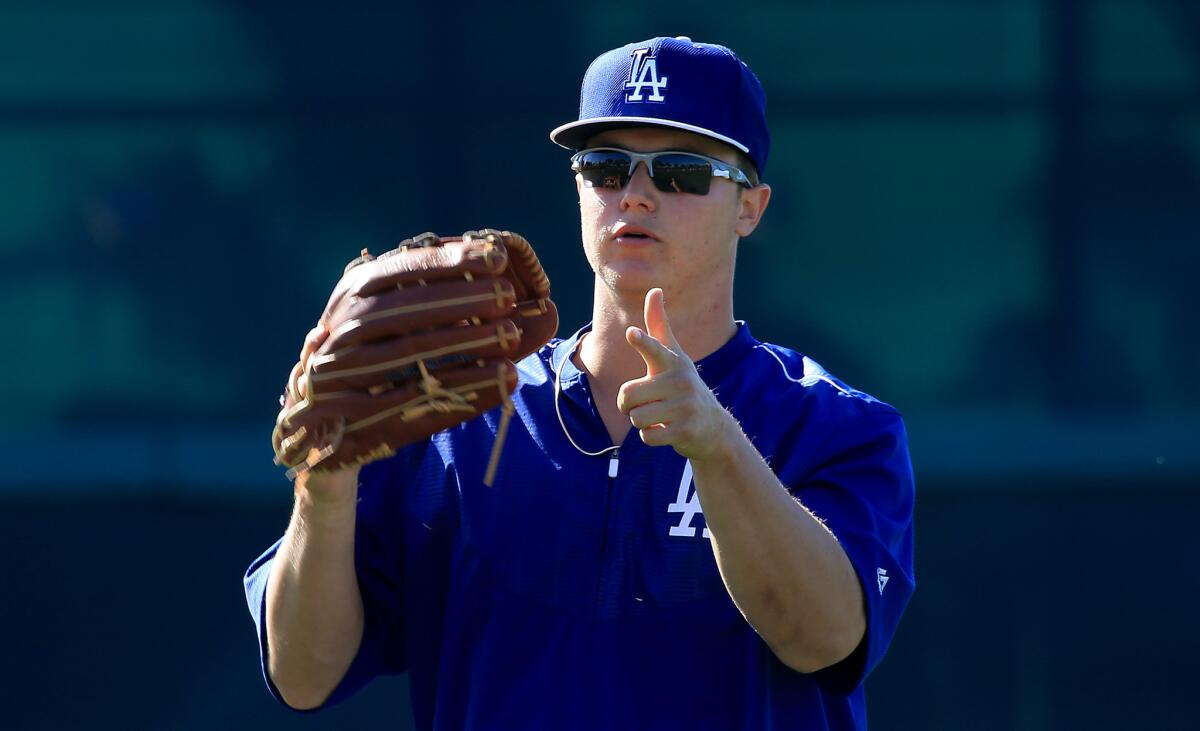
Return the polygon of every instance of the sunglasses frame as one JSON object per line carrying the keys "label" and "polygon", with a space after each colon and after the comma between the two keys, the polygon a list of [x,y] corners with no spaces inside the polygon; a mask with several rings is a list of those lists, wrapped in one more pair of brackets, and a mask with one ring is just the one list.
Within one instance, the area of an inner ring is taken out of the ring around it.
{"label": "sunglasses frame", "polygon": [[[576,172],[581,172],[580,158],[587,153],[600,152],[613,152],[622,154],[628,157],[630,162],[626,177],[631,180],[639,163],[644,163],[650,178],[654,180],[653,160],[661,156],[668,155],[682,155],[697,158],[709,164],[714,178],[724,178],[748,188],[754,187],[744,171],[724,161],[694,152],[683,150],[670,150],[644,153],[640,153],[616,147],[595,147],[578,151],[571,158],[571,169]],[[662,192],[683,192],[681,191],[661,190],[655,181],[655,187]],[[596,187],[590,183],[588,187]]]}

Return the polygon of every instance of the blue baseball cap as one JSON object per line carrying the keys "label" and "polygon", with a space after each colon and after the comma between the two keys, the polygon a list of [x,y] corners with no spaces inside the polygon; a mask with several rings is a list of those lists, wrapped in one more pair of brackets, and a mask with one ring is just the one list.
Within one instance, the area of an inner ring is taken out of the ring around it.
{"label": "blue baseball cap", "polygon": [[754,162],[760,176],[764,174],[771,141],[765,118],[765,92],[757,77],[728,47],[694,42],[683,36],[674,38],[658,37],[612,50],[593,60],[582,81],[579,119],[555,128],[550,135],[553,142],[569,149],[580,150],[588,138],[607,129],[637,126],[657,126],[690,131],[729,144],[747,155]]}

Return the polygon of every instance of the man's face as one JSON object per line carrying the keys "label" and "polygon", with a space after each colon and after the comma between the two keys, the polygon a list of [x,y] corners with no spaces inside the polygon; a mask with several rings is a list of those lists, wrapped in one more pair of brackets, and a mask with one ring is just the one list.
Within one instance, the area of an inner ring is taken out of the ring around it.
{"label": "man's face", "polygon": [[[692,292],[710,291],[715,287],[731,287],[737,236],[750,233],[738,224],[744,208],[739,185],[722,178],[714,178],[707,195],[661,192],[654,186],[644,164],[639,164],[627,185],[621,190],[600,187],[588,188],[577,174],[576,182],[580,203],[583,246],[593,270],[615,294],[640,297],[651,287],[662,286],[669,299],[686,288]],[[731,148],[708,138],[688,132],[661,128],[630,128],[607,131],[590,138],[586,147],[615,147],[637,152],[673,150],[696,152],[737,166],[737,156]]]}

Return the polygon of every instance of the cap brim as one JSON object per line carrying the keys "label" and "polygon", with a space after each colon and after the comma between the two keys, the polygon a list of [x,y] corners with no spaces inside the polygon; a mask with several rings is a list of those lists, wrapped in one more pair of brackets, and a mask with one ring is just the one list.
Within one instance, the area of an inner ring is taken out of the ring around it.
{"label": "cap brim", "polygon": [[582,149],[588,138],[606,130],[628,127],[654,126],[682,130],[702,135],[729,144],[744,153],[749,153],[749,148],[736,140],[706,128],[679,122],[650,117],[615,116],[594,118],[567,123],[552,130],[549,136],[553,142],[565,148],[576,150]]}

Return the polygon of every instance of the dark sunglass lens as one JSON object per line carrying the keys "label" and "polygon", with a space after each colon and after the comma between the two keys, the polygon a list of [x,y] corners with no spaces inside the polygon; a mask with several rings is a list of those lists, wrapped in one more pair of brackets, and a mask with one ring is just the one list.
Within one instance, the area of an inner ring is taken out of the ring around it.
{"label": "dark sunglass lens", "polygon": [[628,183],[629,158],[621,153],[601,151],[583,153],[576,159],[576,168],[587,186],[620,190]]}
{"label": "dark sunglass lens", "polygon": [[679,192],[706,195],[709,191],[712,175],[712,166],[706,161],[693,155],[674,154],[658,156],[654,160],[654,181],[657,188],[665,192]]}

